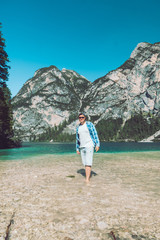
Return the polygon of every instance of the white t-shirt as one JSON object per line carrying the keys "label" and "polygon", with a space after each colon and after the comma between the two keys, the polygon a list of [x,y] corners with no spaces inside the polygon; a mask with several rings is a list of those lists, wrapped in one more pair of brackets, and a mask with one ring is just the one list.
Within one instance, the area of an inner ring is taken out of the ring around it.
{"label": "white t-shirt", "polygon": [[87,127],[86,122],[82,125],[80,125],[78,131],[80,143],[80,148],[85,147],[94,147],[94,145],[90,135],[89,131]]}

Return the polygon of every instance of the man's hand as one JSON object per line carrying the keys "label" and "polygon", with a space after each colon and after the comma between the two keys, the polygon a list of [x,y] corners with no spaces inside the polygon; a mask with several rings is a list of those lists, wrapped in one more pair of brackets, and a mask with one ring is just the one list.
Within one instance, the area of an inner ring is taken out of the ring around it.
{"label": "man's hand", "polygon": [[77,154],[81,154],[80,153],[77,149]]}
{"label": "man's hand", "polygon": [[99,147],[97,145],[95,148],[96,152],[99,151]]}

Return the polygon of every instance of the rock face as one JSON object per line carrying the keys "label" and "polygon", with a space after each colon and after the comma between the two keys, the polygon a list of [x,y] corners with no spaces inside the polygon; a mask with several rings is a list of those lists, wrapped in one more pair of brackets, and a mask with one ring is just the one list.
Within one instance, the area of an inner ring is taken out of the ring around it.
{"label": "rock face", "polygon": [[[123,123],[136,113],[149,113],[155,116],[158,116],[160,109],[160,43],[151,44],[147,43],[140,43],[135,49],[128,60],[121,66],[117,69],[96,80],[92,83],[85,78],[74,71],[64,69],[60,70],[54,66],[40,69],[36,71],[34,77],[27,81],[17,95],[13,98],[12,102],[13,106],[15,123],[14,124],[15,132],[23,138],[21,139],[28,141],[32,135],[37,136],[45,131],[46,128],[58,125],[65,120],[68,120],[70,116],[81,111],[86,112],[90,119],[96,124],[102,119],[114,119],[121,118],[123,119]],[[75,120],[71,124],[66,127],[66,131],[72,133],[75,131]]]}
{"label": "rock face", "polygon": [[154,44],[154,45],[147,43],[140,43],[132,53],[130,58],[121,66],[117,69],[109,73],[103,77],[96,80],[92,85],[85,95],[84,107],[85,111],[87,111],[89,115],[98,115],[102,118],[110,118],[108,117],[116,118],[121,117],[124,119],[129,119],[132,114],[137,113],[141,111],[146,112],[151,112],[156,115],[160,109],[160,43]]}
{"label": "rock face", "polygon": [[38,135],[44,132],[45,129],[49,127],[53,127],[60,124],[64,119],[68,119],[70,115],[81,108],[83,95],[91,84],[87,79],[77,73],[76,72],[64,69],[61,71],[54,66],[51,66],[47,68],[40,69],[36,71],[34,77],[28,80],[24,85],[17,95],[13,98],[12,102],[13,106],[15,123],[14,126],[17,133],[24,140],[28,141],[31,135]]}

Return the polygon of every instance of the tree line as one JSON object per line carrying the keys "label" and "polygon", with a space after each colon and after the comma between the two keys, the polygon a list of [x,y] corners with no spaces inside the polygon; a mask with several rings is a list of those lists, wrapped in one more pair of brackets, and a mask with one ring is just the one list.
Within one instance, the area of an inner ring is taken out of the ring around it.
{"label": "tree line", "polygon": [[119,139],[132,139],[135,141],[139,141],[144,139],[152,135],[157,131],[160,130],[160,118],[152,115],[151,113],[147,113],[145,114],[141,112],[142,113],[137,114],[133,116],[128,120],[126,122],[122,130],[121,130],[119,135]]}
{"label": "tree line", "polygon": [[67,125],[68,125],[72,122],[77,119],[77,113],[74,113],[70,115],[68,120],[65,120],[57,126],[55,124],[55,126],[51,128],[52,127],[47,128],[44,133],[40,134],[36,140],[37,141],[53,141],[51,140],[58,142],[71,142],[75,141],[75,134],[63,133],[63,131]]}
{"label": "tree line", "polygon": [[134,115],[124,123],[123,122],[122,118],[115,119],[109,118],[111,119],[103,120],[99,121],[97,125],[96,126],[97,131],[99,135],[100,140],[103,141],[140,141],[152,135],[157,131],[160,130],[160,119],[157,115],[157,117],[154,116],[150,113],[143,113],[141,112]]}
{"label": "tree line", "polygon": [[[107,142],[114,141],[141,141],[141,140],[150,136],[160,129],[160,118],[156,117],[149,113],[147,115],[141,112],[138,114],[134,115],[124,123],[122,118],[115,119],[111,118],[107,119],[108,120],[103,119],[99,121],[96,127],[100,141],[109,141]],[[43,134],[39,135],[36,141],[48,141],[52,140],[56,142],[75,142],[76,137],[75,134],[73,134],[63,133],[64,128],[71,122],[77,118],[77,114],[75,115],[70,117],[68,121],[63,121],[59,126],[55,126],[52,128],[49,127]]]}

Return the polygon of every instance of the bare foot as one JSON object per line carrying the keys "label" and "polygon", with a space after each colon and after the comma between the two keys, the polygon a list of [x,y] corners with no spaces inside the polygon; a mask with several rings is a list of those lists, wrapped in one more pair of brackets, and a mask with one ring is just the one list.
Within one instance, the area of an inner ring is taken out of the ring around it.
{"label": "bare foot", "polygon": [[90,184],[90,180],[88,179],[85,180],[85,181],[88,186]]}

